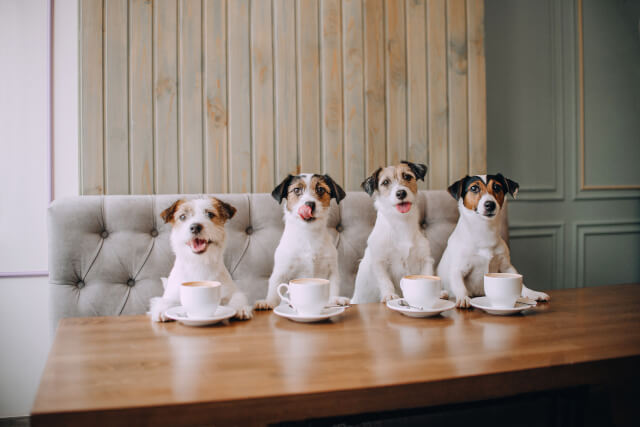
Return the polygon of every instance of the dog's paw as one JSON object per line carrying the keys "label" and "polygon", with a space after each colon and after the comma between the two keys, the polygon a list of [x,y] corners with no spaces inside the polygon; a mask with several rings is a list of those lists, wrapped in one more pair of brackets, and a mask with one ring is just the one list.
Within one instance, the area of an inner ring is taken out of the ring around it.
{"label": "dog's paw", "polygon": [[168,322],[173,320],[166,316],[164,311],[156,310],[154,310],[149,313],[152,322]]}
{"label": "dog's paw", "polygon": [[275,304],[273,304],[266,300],[257,300],[254,304],[254,309],[257,310],[273,310],[275,306]]}
{"label": "dog's paw", "polygon": [[446,290],[442,290],[440,294],[440,299],[447,299],[449,298],[449,294]]}
{"label": "dog's paw", "polygon": [[234,317],[234,319],[243,320],[248,320],[253,318],[253,311],[252,307],[247,305],[236,309],[236,313]]}
{"label": "dog's paw", "polygon": [[530,289],[526,288],[527,289],[523,289],[522,296],[528,298],[538,301],[548,301],[550,300],[550,296],[544,292],[534,291]]}
{"label": "dog's paw", "polygon": [[389,301],[400,298],[397,294],[393,293],[389,294],[388,294],[382,297],[381,301],[382,303],[386,303]]}
{"label": "dog's paw", "polygon": [[460,297],[456,297],[456,307],[459,308],[469,308],[471,307],[470,303],[470,299],[469,296],[465,295]]}
{"label": "dog's paw", "polygon": [[329,303],[333,305],[339,305],[343,306],[351,304],[350,303],[350,298],[340,296],[330,297]]}

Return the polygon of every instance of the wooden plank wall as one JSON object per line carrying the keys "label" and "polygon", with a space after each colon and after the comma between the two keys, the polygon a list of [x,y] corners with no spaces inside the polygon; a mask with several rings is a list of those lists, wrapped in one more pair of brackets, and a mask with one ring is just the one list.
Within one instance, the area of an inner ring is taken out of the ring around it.
{"label": "wooden plank wall", "polygon": [[466,173],[485,173],[486,163],[486,136],[484,34],[484,0],[80,0],[80,162],[82,194],[114,194],[268,192],[287,174],[303,171],[328,173],[348,190],[355,190],[376,167],[406,159],[429,164],[428,178],[422,188],[443,188]]}

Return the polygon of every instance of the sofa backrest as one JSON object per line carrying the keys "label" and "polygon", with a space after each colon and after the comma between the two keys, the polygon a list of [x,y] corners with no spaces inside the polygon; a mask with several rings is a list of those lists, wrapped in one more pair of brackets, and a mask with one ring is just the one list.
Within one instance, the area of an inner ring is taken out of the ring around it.
{"label": "sofa backrest", "polygon": [[[48,209],[50,302],[54,328],[61,317],[141,314],[148,310],[150,297],[162,295],[163,289],[160,278],[168,276],[175,259],[169,244],[170,225],[163,223],[159,213],[180,198],[196,198],[202,195],[157,195],[153,196],[84,196],[55,200]],[[235,206],[238,213],[226,224],[227,242],[224,258],[227,267],[240,289],[244,291],[252,302],[266,295],[268,279],[273,267],[273,256],[284,228],[282,207],[268,194],[220,194],[214,196]],[[328,227],[338,249],[341,278],[341,295],[352,296],[358,264],[364,253],[367,238],[374,224],[376,215],[371,198],[364,192],[350,192],[338,206],[333,200]],[[422,230],[428,237],[434,259],[438,262],[458,218],[457,204],[446,191],[420,191],[418,199]],[[502,215],[503,237],[507,239],[506,215]]]}

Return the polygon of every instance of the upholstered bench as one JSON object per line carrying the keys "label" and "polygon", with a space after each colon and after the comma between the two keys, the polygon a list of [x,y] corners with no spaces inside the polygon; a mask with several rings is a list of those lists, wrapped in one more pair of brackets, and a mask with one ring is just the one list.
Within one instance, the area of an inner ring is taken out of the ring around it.
{"label": "upholstered bench", "polygon": [[[159,213],[179,198],[193,198],[201,195],[157,195],[153,196],[84,196],[55,200],[48,209],[49,278],[52,325],[54,329],[61,317],[143,314],[148,310],[150,297],[162,295],[163,289],[160,278],[168,276],[174,261],[169,242],[170,226],[162,221]],[[244,291],[252,302],[266,295],[267,283],[273,267],[273,255],[283,230],[282,207],[268,194],[221,194],[215,196],[235,206],[238,213],[226,224],[227,242],[224,259],[227,267],[240,289]],[[358,264],[364,253],[368,236],[374,224],[376,215],[371,198],[365,192],[350,192],[339,205],[332,201],[331,214],[328,224],[338,250],[341,276],[341,295],[352,297]],[[457,204],[446,191],[420,191],[417,207],[420,211],[421,226],[430,241],[432,253],[437,264],[445,248],[447,240],[458,219]],[[506,215],[503,215],[502,235],[507,240]]]}

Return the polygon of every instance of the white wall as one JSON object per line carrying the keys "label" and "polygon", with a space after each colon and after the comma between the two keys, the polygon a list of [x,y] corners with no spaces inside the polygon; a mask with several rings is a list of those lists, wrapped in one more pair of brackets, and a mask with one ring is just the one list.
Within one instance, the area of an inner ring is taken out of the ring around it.
{"label": "white wall", "polygon": [[[46,210],[49,196],[49,181],[47,153],[49,140],[49,0],[1,0],[0,5],[0,122],[0,272],[47,270]],[[30,411],[52,340],[49,335],[48,288],[46,276],[45,277],[0,278],[0,418],[27,415]],[[77,143],[77,0],[55,1],[54,46],[54,185],[55,197],[78,194]]]}

